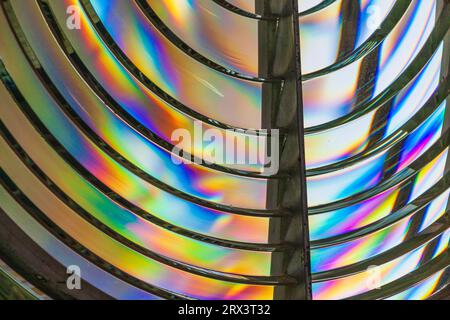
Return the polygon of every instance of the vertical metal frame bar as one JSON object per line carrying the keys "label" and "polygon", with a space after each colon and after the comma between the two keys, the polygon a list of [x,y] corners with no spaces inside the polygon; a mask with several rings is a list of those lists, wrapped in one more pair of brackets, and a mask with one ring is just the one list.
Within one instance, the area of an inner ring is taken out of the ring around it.
{"label": "vertical metal frame bar", "polygon": [[300,43],[297,0],[256,0],[257,13],[263,16],[277,17],[276,19],[260,21],[259,31],[260,55],[259,53],[261,76],[271,79],[280,79],[272,83],[267,83],[263,88],[263,126],[268,129],[277,128],[284,134],[280,156],[279,175],[283,178],[270,180],[267,201],[268,207],[280,206],[290,213],[278,220],[273,220],[270,225],[270,241],[288,244],[291,248],[284,252],[274,254],[271,267],[273,273],[282,273],[293,277],[297,280],[295,285],[276,286],[274,299],[292,300],[290,299],[310,300],[312,296],[311,291],[310,256],[307,202],[302,93],[300,50]]}

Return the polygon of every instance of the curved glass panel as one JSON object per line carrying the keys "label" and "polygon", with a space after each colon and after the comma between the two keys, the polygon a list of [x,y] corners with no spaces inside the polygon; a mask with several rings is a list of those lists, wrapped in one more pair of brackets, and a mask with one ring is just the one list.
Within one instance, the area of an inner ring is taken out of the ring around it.
{"label": "curved glass panel", "polygon": [[448,272],[448,268],[437,273],[425,280],[411,288],[393,296],[386,300],[424,300],[428,298],[432,295],[439,289],[439,285],[445,273]]}
{"label": "curved glass panel", "polygon": [[[20,165],[16,162],[4,163],[6,157],[2,157],[2,167],[31,201],[55,223],[72,238],[95,255],[122,271],[139,280],[159,288],[195,298],[221,299],[226,297],[231,298],[239,298],[262,299],[270,297],[273,289],[269,286],[237,284],[196,275],[164,264],[158,261],[148,258],[111,238],[101,231],[95,228],[70,210],[46,190],[38,188],[40,182],[27,173],[25,167]],[[237,286],[242,290],[237,290]]]}
{"label": "curved glass panel", "polygon": [[[398,1],[385,1],[334,2],[319,10],[300,17],[300,29],[303,21],[312,22],[302,31],[307,44],[302,43],[303,100],[309,217],[311,248],[311,262],[314,299],[367,299],[386,298],[402,291],[402,285],[423,278],[408,278],[410,273],[430,261],[430,266],[438,265],[434,259],[447,250],[450,226],[444,216],[448,215],[449,195],[448,174],[449,126],[448,86],[445,42],[448,17],[448,7],[438,6],[438,2],[417,0],[409,3]],[[321,40],[325,45],[324,55],[317,58],[311,54]],[[373,275],[376,271],[379,290],[368,284]],[[313,36],[315,28],[323,28],[323,39]],[[375,29],[369,27],[374,23]]]}
{"label": "curved glass panel", "polygon": [[[347,266],[374,257],[394,248],[404,242],[411,233],[417,219],[421,220],[421,226],[426,224],[429,226],[435,222],[446,213],[446,207],[448,203],[449,195],[448,190],[425,207],[426,217],[421,217],[424,211],[420,211],[409,217],[402,219],[391,225],[368,235],[345,243],[328,247],[314,249],[311,251],[312,269],[313,272],[321,272]],[[432,230],[423,231],[427,228],[420,228],[419,236],[428,232],[432,232]]]}
{"label": "curved glass panel", "polygon": [[[369,270],[345,277],[339,279],[313,283],[313,298],[319,300],[329,300],[342,299],[346,298],[367,292],[371,290],[376,290],[376,286],[371,288],[369,281],[372,270]],[[398,258],[377,267],[378,278],[380,287],[407,275],[418,268],[419,266],[428,261],[423,261],[424,253],[434,243],[428,243]],[[450,235],[450,229],[438,237],[439,240],[444,242],[447,241],[447,249]]]}
{"label": "curved glass panel", "polygon": [[[443,47],[441,45],[438,50],[431,60],[405,89],[400,92],[393,101],[389,111],[386,110],[386,106],[381,105],[375,110],[345,124],[330,129],[312,133],[305,136],[305,143],[309,151],[306,157],[307,167],[312,168],[324,166],[351,158],[366,151],[369,143],[373,145],[376,143],[382,145],[383,141],[394,140],[404,134],[401,129],[422,107],[427,106],[428,101],[436,96],[438,88],[442,58]],[[387,112],[390,112],[385,122],[377,123],[376,120]],[[346,136],[346,140],[341,138]]]}
{"label": "curved glass panel", "polygon": [[318,5],[326,3],[331,1],[323,0],[299,0],[298,2],[299,12],[301,13],[303,12],[311,9],[318,6]]}
{"label": "curved glass panel", "polygon": [[[351,112],[359,109],[363,104],[367,104],[387,89],[413,61],[423,47],[435,24],[436,6],[435,1],[414,1],[399,23],[382,42],[380,51],[368,55],[342,68],[304,82],[303,87],[303,107],[305,115],[305,127],[311,127],[324,124],[347,115]],[[425,92],[431,92],[437,70],[433,67],[440,64],[440,58],[435,58],[414,81],[421,81]],[[376,64],[376,68],[372,67],[373,70],[367,71],[368,64]],[[413,86],[420,93],[422,87],[418,88]],[[326,43],[332,43],[328,39]]]}
{"label": "curved glass panel", "polygon": [[6,121],[18,143],[22,146],[35,166],[39,167],[42,175],[55,186],[51,189],[76,203],[79,210],[98,221],[119,235],[137,245],[167,258],[195,266],[223,272],[253,275],[269,275],[271,253],[267,252],[255,252],[223,247],[199,241],[176,233],[155,224],[127,210],[110,199],[89,183],[58,156],[59,155],[45,144],[23,119],[24,117],[13,113],[7,114],[1,112],[2,120]]}
{"label": "curved glass panel", "polygon": [[[340,56],[347,54],[357,48],[375,32],[389,13],[396,0],[359,0],[352,3],[341,0],[336,0],[323,8],[310,14],[300,16],[299,20],[300,28],[300,40],[302,48],[301,52],[302,66],[302,74],[308,74],[323,69],[333,64],[338,61]],[[351,28],[343,25],[343,19],[347,19],[356,25]],[[310,8],[319,1],[306,1],[305,8]]]}
{"label": "curved glass panel", "polygon": [[[268,219],[239,215],[229,214],[197,205],[184,200],[142,181],[140,182],[130,173],[118,165],[88,141],[60,115],[54,110],[49,112],[46,108],[52,106],[51,101],[42,96],[40,91],[34,91],[34,101],[41,101],[35,107],[34,112],[43,119],[53,134],[57,132],[65,134],[55,134],[60,142],[81,165],[89,171],[91,175],[95,177],[114,192],[120,195],[133,205],[141,208],[167,222],[201,233],[220,238],[231,239],[238,241],[247,241],[252,238],[257,242],[267,242],[267,231]],[[246,220],[252,221],[251,225],[255,233],[249,231],[247,223],[242,223]],[[245,233],[239,230],[239,225],[247,231]],[[163,204],[168,202],[172,204],[169,208]],[[193,219],[202,215],[203,219]],[[24,89],[24,95],[28,94]],[[226,223],[220,222],[226,220]]]}
{"label": "curved glass panel", "polygon": [[[54,298],[173,299],[339,299],[414,300],[440,297],[448,288],[450,181],[450,107],[449,103],[450,3],[442,0],[292,0],[279,2],[247,0],[5,0],[0,1],[0,219],[0,277],[0,300],[15,278],[19,289],[38,299]],[[83,289],[71,292],[62,279],[73,265],[82,269]],[[4,284],[6,266],[4,261],[18,273]],[[28,282],[49,296],[33,293]]]}
{"label": "curved glass panel", "polygon": [[112,297],[118,299],[154,300],[159,298],[145,291],[135,287],[115,277],[78,255],[52,235],[38,223],[28,215],[28,213],[8,195],[6,190],[0,185],[0,206],[16,224],[20,226],[40,247],[66,267],[73,265],[79,266],[84,271],[83,279],[106,293]]}
{"label": "curved glass panel", "polygon": [[[343,168],[324,174],[307,178],[308,184],[308,201],[310,206],[315,206],[334,202],[351,197],[357,194],[373,188],[386,180],[386,171],[395,173],[389,179],[394,180],[404,174],[405,169],[412,164],[424,154],[441,136],[445,113],[445,105],[442,105],[429,119],[415,130],[404,140],[403,144],[398,143],[393,145],[389,148],[380,152],[372,157],[365,159]],[[446,159],[444,157],[440,163],[445,166]],[[386,163],[393,163],[392,166],[387,166]]]}
{"label": "curved glass panel", "polygon": [[[110,297],[120,299],[273,299],[276,286],[294,282],[284,272],[271,270],[272,258],[286,249],[278,240],[269,238],[269,224],[278,221],[279,208],[267,208],[268,180],[260,169],[267,164],[225,163],[179,163],[181,155],[175,147],[173,132],[180,129],[195,137],[199,124],[202,130],[214,130],[235,141],[235,148],[249,148],[250,152],[260,152],[260,144],[267,148],[268,132],[229,131],[235,127],[261,128],[261,79],[252,79],[258,72],[258,20],[238,15],[213,2],[203,5],[228,15],[229,25],[247,30],[248,46],[241,62],[232,59],[236,52],[222,54],[230,43],[215,47],[212,36],[196,48],[195,33],[180,33],[178,40],[164,31],[162,24],[156,24],[136,1],[124,2],[63,0],[38,1],[4,1],[0,11],[0,57],[0,96],[6,108],[0,108],[0,148],[4,151],[0,159],[0,206],[28,237],[65,268],[74,264],[83,269],[83,280]],[[179,149],[205,161],[209,144],[195,140],[191,144],[184,142]],[[181,46],[181,42],[191,45],[203,56],[198,56]],[[214,25],[215,21],[204,16],[204,23]],[[178,31],[166,21],[174,34]]]}
{"label": "curved glass panel", "polygon": [[[90,84],[92,90],[104,100],[109,108],[137,130],[145,127],[138,133],[155,135],[164,142],[163,147],[173,149],[173,145],[179,142],[178,147],[203,160],[203,150],[212,142],[206,142],[201,139],[191,139],[190,143],[173,139],[173,133],[182,128],[192,137],[198,137],[199,126],[203,132],[220,130],[222,136],[228,135],[235,140],[239,148],[246,147],[252,152],[258,149],[258,144],[247,135],[240,132],[226,131],[203,121],[199,121],[174,107],[159,96],[144,86],[141,82],[131,75],[109,50],[98,35],[85,13],[81,8],[77,0],[69,0],[65,1],[48,1],[52,15],[59,25],[59,30],[67,39],[66,43],[70,46],[68,50],[72,56],[75,52],[79,59],[71,60],[84,80]],[[71,30],[65,27],[67,18],[66,7],[75,6],[80,18],[80,30]],[[223,164],[236,169],[261,172],[261,165],[241,164],[228,164]],[[28,12],[29,4],[20,1],[12,3],[17,12],[25,11],[29,16],[34,11]],[[38,24],[41,18],[38,14],[33,21]],[[44,34],[38,37],[45,41]],[[262,138],[261,144],[265,145],[266,141]],[[89,73],[94,80],[89,81]],[[165,147],[168,142],[171,146]],[[39,10],[35,3],[32,4]]]}
{"label": "curved glass panel", "polygon": [[220,6],[213,1],[205,0],[197,0],[193,1],[183,0],[175,2],[170,0],[145,0],[151,9],[166,26],[190,47],[211,60],[231,70],[236,71],[244,75],[249,75],[255,77],[259,77],[258,64],[258,21],[234,13]]}

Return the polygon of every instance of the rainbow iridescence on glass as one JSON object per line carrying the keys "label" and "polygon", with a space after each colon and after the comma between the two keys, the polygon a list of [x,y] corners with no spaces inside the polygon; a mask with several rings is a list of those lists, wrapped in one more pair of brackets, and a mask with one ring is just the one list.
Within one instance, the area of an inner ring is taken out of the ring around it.
{"label": "rainbow iridescence on glass", "polygon": [[[56,41],[52,38],[43,36],[48,30],[40,16],[33,11],[23,10],[19,3],[15,4],[17,15],[21,18],[23,30],[32,46],[37,57],[50,78],[69,104],[73,107],[78,116],[86,123],[107,143],[123,156],[135,165],[155,178],[187,194],[209,201],[228,203],[234,206],[253,209],[264,209],[265,189],[266,182],[262,179],[253,179],[222,173],[199,166],[185,164],[175,165],[171,159],[172,155],[144,138],[137,132],[133,130],[109,109],[104,107],[103,103],[85,83],[64,55],[58,48]],[[214,191],[214,185],[219,187]],[[123,143],[125,138],[127,143]]]}
{"label": "rainbow iridescence on glass", "polygon": [[[0,213],[17,225],[32,241],[64,268],[75,265],[83,270],[83,280],[106,295],[118,299],[273,299],[278,288],[293,279],[272,266],[288,245],[274,241],[272,228],[290,208],[271,207],[271,181],[261,173],[265,164],[243,164],[175,163],[174,132],[180,129],[195,137],[199,129],[231,134],[237,141],[237,147],[248,147],[250,153],[258,153],[260,144],[267,145],[269,137],[244,130],[265,128],[265,104],[267,84],[261,41],[267,41],[260,32],[273,17],[262,17],[254,0],[3,0],[0,7],[0,107]],[[299,0],[293,22],[299,25],[308,210],[313,299],[373,298],[378,299],[427,299],[447,285],[450,232],[448,220],[450,190],[449,115],[447,75],[448,37],[448,4],[437,0]],[[194,139],[180,145],[184,154],[206,160],[206,150],[220,143]]]}
{"label": "rainbow iridescence on glass", "polygon": [[[50,1],[50,6],[53,10],[54,15],[61,27],[66,23],[65,7],[74,6],[79,10],[81,27],[78,33],[64,28],[60,28],[86,68],[92,75],[101,87],[105,89],[110,97],[129,115],[165,142],[173,144],[172,136],[174,131],[181,128],[189,132],[191,136],[195,136],[195,124],[197,120],[177,109],[158,95],[150,90],[130,73],[104,43],[99,35],[95,30],[87,15],[81,8],[80,3],[76,0],[67,0],[56,2]],[[201,139],[193,139],[192,144],[184,144],[182,149],[190,153],[202,158],[204,146]],[[238,169],[253,171],[258,171],[259,167],[253,168],[248,165],[232,165]],[[203,131],[211,129],[221,130],[201,120]],[[241,140],[245,140],[246,135],[235,133]],[[250,144],[249,148],[255,148],[254,144]],[[20,2],[14,6],[25,5]],[[181,55],[181,50],[177,49]]]}
{"label": "rainbow iridescence on glass", "polygon": [[242,10],[244,10],[248,12],[254,13],[256,9],[256,6],[254,1],[242,0],[226,0],[228,3]]}
{"label": "rainbow iridescence on glass", "polygon": [[[300,17],[303,82],[303,102],[306,132],[305,138],[313,294],[313,299],[376,298],[390,298],[382,295],[384,286],[389,285],[395,288],[410,278],[410,272],[423,269],[448,252],[448,240],[450,229],[447,218],[450,192],[448,183],[449,171],[448,111],[446,83],[443,79],[444,53],[443,39],[434,35],[440,27],[437,22],[443,9],[438,9],[437,1],[415,0],[402,9],[399,1],[360,1],[350,4],[340,1],[333,1],[325,7]],[[392,298],[405,299],[425,299],[436,291],[440,272],[407,291],[398,289],[398,295],[391,294]],[[378,35],[372,46],[356,55],[360,47],[373,35]],[[371,286],[372,272],[376,272],[379,290]],[[356,27],[353,20],[342,18],[351,13],[357,17]],[[395,22],[390,30],[383,29],[390,22]]]}
{"label": "rainbow iridescence on glass", "polygon": [[[242,28],[249,32],[240,39],[248,45],[245,49],[223,55],[227,50],[215,37],[223,20],[209,20],[197,10],[182,13],[182,21],[199,21],[198,28],[178,35],[208,59],[243,76],[239,77],[215,70],[190,56],[169,39],[145,15],[136,2],[91,1],[92,12],[79,0],[53,0],[44,2],[10,1],[0,10],[1,74],[0,96],[8,108],[0,108],[0,120],[4,126],[0,140],[2,174],[13,182],[18,191],[0,187],[1,207],[42,248],[64,266],[77,265],[83,268],[85,281],[112,297],[120,299],[161,299],[160,295],[204,299],[273,299],[275,278],[282,275],[271,272],[272,247],[268,246],[270,213],[267,209],[267,178],[250,176],[261,169],[257,166],[247,165],[218,168],[196,163],[176,164],[172,161],[172,132],[180,127],[194,135],[198,122],[206,129],[225,131],[225,125],[257,129],[261,127],[261,81],[251,79],[258,76],[257,43],[257,21],[237,15],[216,4],[208,3],[211,9],[228,14],[228,23],[238,30]],[[67,7],[79,13],[80,29],[67,28]],[[196,43],[202,23],[217,27],[203,43]],[[202,158],[205,145],[195,140],[194,145],[184,145],[183,150]],[[41,225],[42,221],[50,221],[61,231],[47,230]],[[99,16],[105,29],[101,31],[91,18]],[[169,19],[163,12],[171,8],[159,3],[158,12]],[[75,252],[68,238],[86,250]],[[247,139],[249,135],[243,131],[234,133],[235,137]],[[30,204],[37,216],[32,218],[24,199]],[[140,70],[147,80],[137,77],[133,66]],[[105,41],[105,31],[114,44]],[[104,262],[100,267],[91,257]],[[174,19],[173,32],[180,21]],[[176,11],[170,11],[170,17],[176,18]]]}
{"label": "rainbow iridescence on glass", "polygon": [[424,300],[428,298],[434,294],[439,288],[440,282],[446,272],[448,272],[448,268],[444,270],[440,271],[432,276],[411,288],[393,296],[386,300]]}
{"label": "rainbow iridescence on glass", "polygon": [[[329,300],[346,298],[367,292],[371,289],[370,282],[371,268],[362,272],[338,279],[321,282],[313,283],[313,298],[319,300]],[[382,265],[378,266],[379,277],[381,287],[387,284],[407,275],[417,269],[423,261],[424,254],[428,247],[429,243],[427,243],[422,246],[408,253],[386,263]],[[449,233],[441,235],[443,241],[447,241],[448,245]]]}
{"label": "rainbow iridescence on glass", "polygon": [[[379,57],[376,57],[377,66],[373,68],[374,77],[362,67],[369,64],[368,60],[374,59],[373,55],[366,55],[349,64],[320,76],[315,77],[304,82],[303,89],[303,96],[305,119],[305,127],[311,127],[326,123],[344,116],[357,109],[380,94],[387,88],[392,85],[406,67],[411,64],[425,43],[435,23],[436,7],[435,1],[413,1],[400,21],[379,46]],[[314,48],[323,47],[320,43],[309,43],[304,39],[306,53],[311,47],[311,58],[303,57],[302,64],[304,73],[308,73],[310,68],[320,60]],[[303,28],[304,32],[315,41],[320,41],[317,35],[320,31]],[[323,63],[320,68],[328,67],[334,62],[335,54]],[[332,39],[338,40],[342,37],[339,33],[332,35]],[[324,47],[320,52],[331,53],[331,48]],[[327,24],[324,28],[334,30],[336,26]],[[329,46],[333,43],[330,39],[324,39],[325,43]],[[336,41],[335,48],[339,50],[340,46]],[[311,22],[312,27],[316,28],[317,23]],[[433,83],[426,83],[426,89]],[[302,29],[302,22],[299,23]]]}

